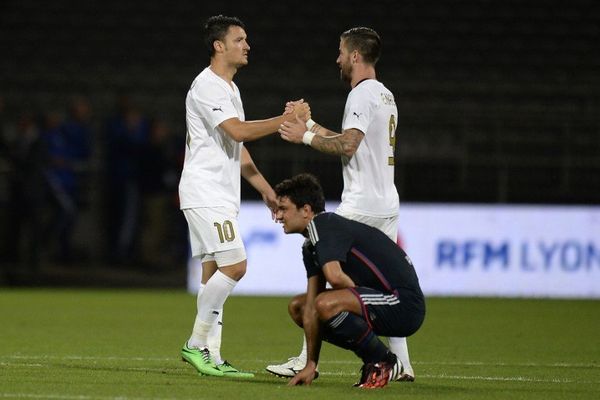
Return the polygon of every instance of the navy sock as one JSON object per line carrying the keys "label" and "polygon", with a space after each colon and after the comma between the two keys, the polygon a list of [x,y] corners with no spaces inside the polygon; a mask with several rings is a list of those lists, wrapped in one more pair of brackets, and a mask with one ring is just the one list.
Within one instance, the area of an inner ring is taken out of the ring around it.
{"label": "navy sock", "polygon": [[325,340],[340,347],[354,351],[356,355],[362,359],[364,363],[378,362],[387,358],[388,350],[387,348],[372,331],[364,319],[354,314],[347,312],[342,312],[325,322]]}

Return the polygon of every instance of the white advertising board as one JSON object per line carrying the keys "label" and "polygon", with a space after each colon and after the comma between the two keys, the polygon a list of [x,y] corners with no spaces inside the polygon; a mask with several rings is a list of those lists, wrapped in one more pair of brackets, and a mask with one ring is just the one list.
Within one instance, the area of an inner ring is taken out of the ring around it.
{"label": "white advertising board", "polygon": [[[452,296],[550,297],[557,298],[600,298],[600,207],[509,206],[421,204],[402,204],[400,208],[399,241],[414,263],[425,295]],[[242,204],[240,215],[240,226],[248,257],[248,266],[246,275],[235,288],[234,294],[267,295],[287,295],[305,291],[306,280],[300,249],[303,239],[300,235],[285,235],[280,225],[273,222],[264,204],[247,202]],[[197,262],[190,261],[188,288],[193,292],[198,289],[200,267]],[[327,210],[335,210],[336,203],[327,204]]]}

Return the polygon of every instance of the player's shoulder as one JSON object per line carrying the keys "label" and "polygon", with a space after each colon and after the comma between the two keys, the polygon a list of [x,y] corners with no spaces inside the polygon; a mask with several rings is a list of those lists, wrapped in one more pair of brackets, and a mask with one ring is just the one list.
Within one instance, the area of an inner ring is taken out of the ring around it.
{"label": "player's shoulder", "polygon": [[323,225],[337,222],[338,221],[344,218],[339,215],[333,212],[323,212],[318,214],[313,218],[313,222],[317,223],[315,224]]}
{"label": "player's shoulder", "polygon": [[194,80],[190,89],[193,93],[198,94],[211,94],[215,92],[226,90],[223,83],[220,82],[218,78],[210,69],[207,67],[198,74]]}
{"label": "player's shoulder", "polygon": [[382,94],[391,95],[391,93],[382,83],[375,79],[368,79],[358,84],[349,94],[348,98],[352,101],[370,101],[375,103],[379,103],[382,97]]}
{"label": "player's shoulder", "polygon": [[376,79],[365,79],[357,84],[351,92],[362,93],[370,93],[374,91],[376,92],[381,90],[382,88],[387,90],[383,83]]}
{"label": "player's shoulder", "polygon": [[339,216],[331,212],[324,212],[315,216],[309,223],[307,228],[310,242],[314,245],[320,240],[322,236],[332,229],[336,224],[337,219]]}
{"label": "player's shoulder", "polygon": [[346,221],[345,218],[333,212],[324,212],[315,216],[311,222],[314,227],[319,230],[331,229],[338,226]]}
{"label": "player's shoulder", "polygon": [[376,103],[378,107],[383,106],[396,107],[395,99],[393,93],[381,82],[374,80],[367,89],[369,93],[371,100]]}

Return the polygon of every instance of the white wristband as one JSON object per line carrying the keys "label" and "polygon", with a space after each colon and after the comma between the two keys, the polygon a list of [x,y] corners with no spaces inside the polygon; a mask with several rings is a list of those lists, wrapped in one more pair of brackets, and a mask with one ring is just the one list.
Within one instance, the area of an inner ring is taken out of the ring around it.
{"label": "white wristband", "polygon": [[316,123],[312,119],[308,119],[310,120],[306,121],[306,125],[309,131],[310,130],[311,130]]}
{"label": "white wristband", "polygon": [[302,142],[307,145],[310,146],[313,139],[315,135],[315,133],[308,131],[306,131],[303,135]]}

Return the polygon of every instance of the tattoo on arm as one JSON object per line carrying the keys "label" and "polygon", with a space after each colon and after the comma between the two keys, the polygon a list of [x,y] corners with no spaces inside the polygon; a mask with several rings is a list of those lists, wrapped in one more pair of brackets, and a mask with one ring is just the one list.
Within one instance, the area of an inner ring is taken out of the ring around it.
{"label": "tattoo on arm", "polygon": [[338,137],[333,137],[315,136],[312,141],[311,146],[317,150],[327,154],[336,155],[340,155],[344,154],[344,148],[343,144]]}
{"label": "tattoo on arm", "polygon": [[335,133],[328,130],[317,123],[316,122],[310,130],[312,132],[318,135],[323,136],[329,136],[335,134]]}
{"label": "tattoo on arm", "polygon": [[313,139],[311,145],[313,148],[324,153],[334,155],[344,155],[350,157],[355,153],[362,139],[362,134],[357,133],[358,132],[347,131],[341,134],[330,131],[318,125],[315,125],[312,131],[317,134]]}

